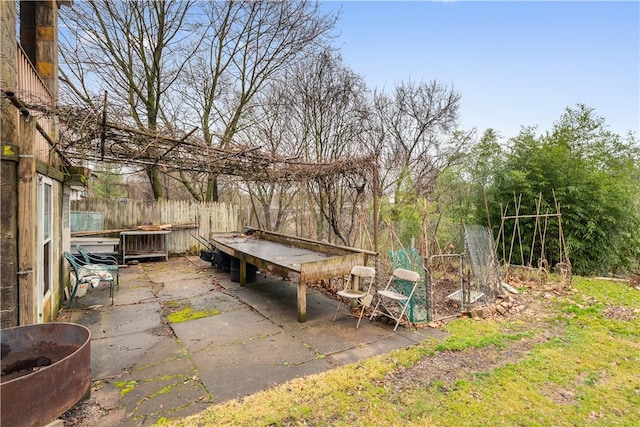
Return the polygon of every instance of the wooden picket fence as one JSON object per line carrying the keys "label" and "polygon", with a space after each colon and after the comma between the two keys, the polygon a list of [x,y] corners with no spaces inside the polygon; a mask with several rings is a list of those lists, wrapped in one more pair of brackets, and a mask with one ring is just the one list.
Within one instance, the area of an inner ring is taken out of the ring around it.
{"label": "wooden picket fence", "polygon": [[71,210],[83,212],[99,212],[103,214],[103,230],[131,229],[144,225],[162,225],[171,224],[173,230],[168,239],[168,247],[169,253],[195,253],[199,249],[203,247],[193,235],[198,236],[206,240],[215,232],[228,232],[238,230],[238,213],[236,207],[225,203],[162,200],[158,201],[117,200],[96,198],[71,201]]}

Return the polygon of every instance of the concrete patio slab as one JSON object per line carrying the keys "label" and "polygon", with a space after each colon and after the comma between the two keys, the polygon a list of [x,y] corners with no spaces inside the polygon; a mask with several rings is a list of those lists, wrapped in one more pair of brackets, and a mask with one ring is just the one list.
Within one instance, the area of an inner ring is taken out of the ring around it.
{"label": "concrete patio slab", "polygon": [[162,338],[149,332],[145,331],[99,339],[92,339],[91,344],[91,366],[92,378],[99,380],[116,376],[121,374],[144,358],[150,349],[164,340]]}
{"label": "concrete patio slab", "polygon": [[292,337],[281,332],[274,335],[262,336],[246,341],[206,350],[192,354],[192,358],[200,373],[203,382],[211,393],[214,402],[221,402],[228,399],[248,395],[299,376],[319,372],[330,369],[331,365],[324,360],[318,359],[316,353]]}
{"label": "concrete patio slab", "polygon": [[213,290],[213,287],[210,281],[202,278],[204,277],[196,277],[183,280],[168,281],[158,284],[160,287],[157,296],[160,301],[169,301],[177,299],[195,297],[205,295]]}
{"label": "concrete patio slab", "polygon": [[150,330],[160,325],[161,320],[160,308],[158,302],[150,302],[150,303],[123,305],[105,306],[101,306],[72,311],[69,321],[83,325],[90,329],[92,335],[92,339],[98,339],[110,337],[115,337]]}
{"label": "concrete patio slab", "polygon": [[227,345],[249,341],[257,337],[273,335],[281,332],[280,328],[273,324],[257,313],[245,308],[245,309],[171,325],[178,338],[188,350],[193,353],[208,348],[222,347]]}
{"label": "concrete patio slab", "polygon": [[[80,305],[61,311],[57,321],[72,322],[87,326],[92,331],[91,352],[93,389],[90,401],[100,407],[104,416],[94,421],[97,426],[151,426],[161,417],[172,418],[192,415],[212,404],[254,393],[295,378],[320,372],[434,338],[439,340],[445,333],[429,328],[416,329],[401,327],[394,333],[392,324],[364,319],[356,330],[357,318],[349,315],[344,305],[334,323],[333,316],[339,302],[310,287],[307,294],[307,323],[297,322],[297,290],[295,284],[258,273],[256,281],[244,287],[230,280],[229,275],[194,256],[179,256],[169,260],[143,263],[122,268],[120,272],[120,287],[115,296],[115,305],[111,306],[107,289],[93,290],[79,300]],[[165,316],[184,307],[200,310],[213,310],[219,314],[177,323],[169,323]]]}
{"label": "concrete patio slab", "polygon": [[210,309],[217,310],[223,313],[231,312],[239,310],[248,309],[248,306],[237,298],[222,292],[215,291],[211,291],[204,295],[201,295],[183,300],[178,300],[179,302],[183,302],[189,306],[194,310],[203,310]]}
{"label": "concrete patio slab", "polygon": [[157,302],[157,299],[153,292],[149,287],[138,286],[136,287],[128,287],[126,292],[117,291],[114,300],[114,304],[119,306],[124,305],[139,304],[151,302]]}

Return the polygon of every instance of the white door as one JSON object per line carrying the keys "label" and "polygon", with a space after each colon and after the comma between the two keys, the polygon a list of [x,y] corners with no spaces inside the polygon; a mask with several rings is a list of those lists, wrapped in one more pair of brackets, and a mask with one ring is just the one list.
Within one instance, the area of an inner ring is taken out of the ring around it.
{"label": "white door", "polygon": [[52,179],[43,176],[39,176],[38,195],[38,274],[37,297],[38,323],[44,322],[44,307],[47,301],[51,298],[52,270],[52,259],[53,255],[52,246],[53,214]]}

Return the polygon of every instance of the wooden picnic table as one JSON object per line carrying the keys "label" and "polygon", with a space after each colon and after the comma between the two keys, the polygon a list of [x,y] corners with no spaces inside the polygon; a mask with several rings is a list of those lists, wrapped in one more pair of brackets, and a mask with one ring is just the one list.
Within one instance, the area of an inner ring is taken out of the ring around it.
{"label": "wooden picnic table", "polygon": [[297,237],[263,230],[251,229],[250,234],[236,233],[216,233],[211,235],[211,241],[218,250],[240,260],[240,286],[246,286],[246,280],[247,262],[267,272],[289,279],[297,280],[297,300],[298,322],[306,322],[306,295],[307,283],[322,280],[348,275],[354,265],[367,265],[368,257],[377,255],[375,252]]}

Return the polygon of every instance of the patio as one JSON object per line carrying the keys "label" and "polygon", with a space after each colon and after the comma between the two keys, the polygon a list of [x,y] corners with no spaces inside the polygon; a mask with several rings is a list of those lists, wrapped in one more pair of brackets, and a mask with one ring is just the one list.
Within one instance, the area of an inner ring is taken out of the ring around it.
{"label": "patio", "polygon": [[[294,378],[317,373],[420,342],[428,337],[442,338],[443,332],[429,328],[414,329],[400,328],[394,333],[392,324],[363,321],[356,330],[357,319],[341,311],[336,321],[331,321],[338,302],[310,288],[307,297],[307,323],[299,323],[296,318],[296,288],[294,284],[258,273],[256,281],[243,287],[229,280],[229,272],[223,272],[194,256],[178,256],[165,261],[151,262],[122,268],[114,306],[109,305],[108,289],[93,289],[70,310],[61,311],[57,321],[82,324],[91,330],[92,397],[80,405],[85,407],[84,413],[91,413],[93,425],[151,425],[160,418],[184,417],[198,412],[213,404],[248,395]],[[168,322],[166,316],[173,312],[187,313],[190,307],[194,312],[208,310],[208,316],[174,323]]]}

